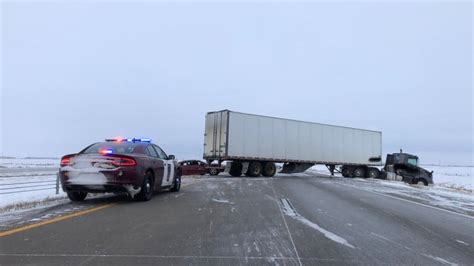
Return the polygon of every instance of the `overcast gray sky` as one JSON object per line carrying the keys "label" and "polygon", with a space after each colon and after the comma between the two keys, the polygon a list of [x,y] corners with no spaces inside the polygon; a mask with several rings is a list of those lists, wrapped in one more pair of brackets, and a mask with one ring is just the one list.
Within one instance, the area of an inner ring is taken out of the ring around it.
{"label": "overcast gray sky", "polygon": [[90,143],[114,136],[142,136],[151,138],[169,153],[181,158],[202,158],[204,118],[206,112],[223,109],[362,128],[375,129],[383,132],[383,153],[390,153],[402,148],[407,152],[416,153],[427,163],[473,164],[472,2],[379,3],[375,2],[226,3],[92,2],[57,3],[53,2],[1,2],[1,108],[0,153],[5,156],[57,156],[78,151]]}

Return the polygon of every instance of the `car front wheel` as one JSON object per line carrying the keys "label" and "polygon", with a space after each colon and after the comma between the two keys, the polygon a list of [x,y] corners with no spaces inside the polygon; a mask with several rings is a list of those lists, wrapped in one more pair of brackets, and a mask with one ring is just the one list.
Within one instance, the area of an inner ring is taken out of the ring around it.
{"label": "car front wheel", "polygon": [[173,181],[173,185],[170,189],[171,192],[178,192],[180,190],[181,184],[181,176],[177,176],[175,179],[174,183]]}
{"label": "car front wheel", "polygon": [[86,198],[87,194],[87,192],[78,192],[75,191],[71,192],[67,192],[67,194],[68,198],[72,201],[82,201]]}

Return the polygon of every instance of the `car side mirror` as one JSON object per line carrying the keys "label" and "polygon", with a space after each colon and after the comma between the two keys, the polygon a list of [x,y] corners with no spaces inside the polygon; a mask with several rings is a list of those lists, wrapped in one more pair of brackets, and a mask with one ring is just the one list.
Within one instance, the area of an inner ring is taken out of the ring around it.
{"label": "car side mirror", "polygon": [[175,158],[175,156],[173,155],[168,155],[168,159],[170,160],[174,160]]}

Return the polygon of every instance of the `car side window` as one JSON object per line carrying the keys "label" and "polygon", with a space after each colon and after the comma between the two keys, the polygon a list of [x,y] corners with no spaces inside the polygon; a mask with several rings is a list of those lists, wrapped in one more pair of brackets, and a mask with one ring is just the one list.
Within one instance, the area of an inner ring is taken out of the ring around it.
{"label": "car side window", "polygon": [[164,151],[159,147],[155,145],[153,145],[153,146],[158,154],[158,156],[160,159],[167,160],[168,158],[168,157]]}
{"label": "car side window", "polygon": [[148,146],[146,149],[147,154],[150,156],[154,157],[159,158],[159,156],[155,150],[155,149],[152,148],[152,146]]}

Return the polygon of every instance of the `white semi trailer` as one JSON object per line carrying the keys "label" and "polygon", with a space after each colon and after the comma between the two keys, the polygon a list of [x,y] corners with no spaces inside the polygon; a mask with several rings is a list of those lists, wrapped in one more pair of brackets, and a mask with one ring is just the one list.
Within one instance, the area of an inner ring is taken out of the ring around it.
{"label": "white semi trailer", "polygon": [[344,176],[367,177],[377,178],[380,174],[379,168],[374,167],[382,165],[382,133],[377,131],[330,125],[279,118],[223,110],[223,111],[210,112],[206,114],[204,145],[204,159],[211,165],[216,160],[220,166],[223,161],[228,161],[229,173],[233,176],[239,176],[243,174],[250,176],[273,176],[276,172],[275,163],[283,163],[282,173],[293,173],[302,172],[316,164],[326,165],[332,174],[338,165]]}

